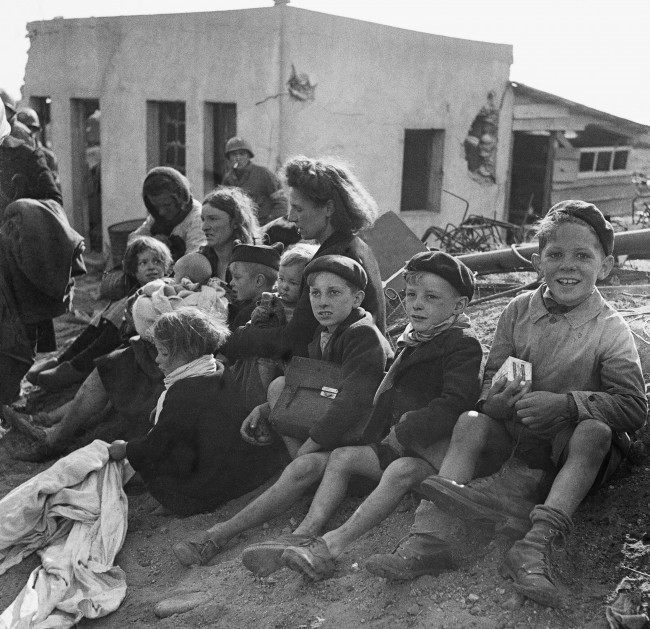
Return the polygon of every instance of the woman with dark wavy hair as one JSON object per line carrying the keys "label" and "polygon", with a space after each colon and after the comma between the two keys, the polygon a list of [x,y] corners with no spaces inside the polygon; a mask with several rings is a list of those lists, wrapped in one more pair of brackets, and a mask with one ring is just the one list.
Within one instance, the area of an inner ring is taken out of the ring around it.
{"label": "woman with dark wavy hair", "polygon": [[[377,204],[353,173],[348,166],[332,158],[313,159],[302,156],[292,157],[284,166],[283,175],[289,188],[290,208],[288,219],[296,225],[304,240],[315,240],[320,246],[314,257],[333,254],[350,257],[362,265],[368,276],[368,283],[362,307],[371,313],[380,331],[385,332],[385,303],[378,264],[369,246],[358,236],[358,232],[372,226],[378,215]],[[279,333],[277,329],[241,328],[235,331],[222,350],[226,356],[270,356],[287,358],[292,355],[307,356],[307,345],[312,339],[317,326],[310,304],[308,287],[304,284],[291,322]]]}

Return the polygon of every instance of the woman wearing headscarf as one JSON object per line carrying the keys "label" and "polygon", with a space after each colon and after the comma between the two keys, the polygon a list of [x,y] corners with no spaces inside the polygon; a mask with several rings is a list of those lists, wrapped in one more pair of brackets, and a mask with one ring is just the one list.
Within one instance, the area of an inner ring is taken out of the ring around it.
{"label": "woman wearing headscarf", "polygon": [[19,199],[8,205],[0,217],[0,403],[9,404],[18,397],[22,378],[34,362],[35,352],[52,351],[56,349],[52,319],[64,313],[69,307],[74,276],[86,273],[82,256],[84,239],[71,228],[60,205],[52,200]]}
{"label": "woman wearing headscarf", "polygon": [[[313,258],[333,254],[346,256],[360,263],[369,277],[362,307],[371,313],[380,330],[385,333],[385,302],[378,263],[371,249],[357,234],[363,230],[372,226],[379,212],[376,203],[346,164],[327,158],[315,159],[299,156],[291,159],[283,166],[284,177],[289,188],[290,208],[288,219],[296,225],[303,239],[316,241],[320,246]],[[288,358],[292,355],[307,356],[307,347],[318,325],[311,308],[308,288],[303,280],[301,293],[291,321],[280,331],[276,328],[241,327],[236,330],[220,351],[230,359],[242,356],[264,356]]]}
{"label": "woman wearing headscarf", "polygon": [[188,179],[176,169],[169,167],[155,167],[148,172],[143,183],[142,196],[149,215],[142,225],[129,235],[129,242],[137,236],[153,236],[165,242],[171,250],[173,259],[176,260],[186,253],[196,252],[206,242],[202,227],[201,204],[192,197]]}

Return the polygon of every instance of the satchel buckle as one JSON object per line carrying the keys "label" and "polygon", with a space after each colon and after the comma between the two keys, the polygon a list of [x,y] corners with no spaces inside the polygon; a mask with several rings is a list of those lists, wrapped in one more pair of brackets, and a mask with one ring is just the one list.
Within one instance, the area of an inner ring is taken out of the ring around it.
{"label": "satchel buckle", "polygon": [[330,387],[324,386],[321,389],[320,395],[327,398],[332,399],[336,398],[336,397],[338,393],[338,389]]}

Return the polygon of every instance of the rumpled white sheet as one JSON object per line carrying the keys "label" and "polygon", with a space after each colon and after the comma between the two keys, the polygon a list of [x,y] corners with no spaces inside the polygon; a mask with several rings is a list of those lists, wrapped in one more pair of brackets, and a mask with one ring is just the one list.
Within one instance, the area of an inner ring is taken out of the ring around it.
{"label": "rumpled white sheet", "polygon": [[118,608],[127,592],[124,570],[112,564],[125,539],[127,528],[128,502],[122,486],[134,473],[126,461],[117,462],[109,460],[107,443],[97,440],[56,462],[49,468],[13,490],[0,501],[0,575],[34,551],[38,551],[43,565],[31,573],[27,583],[16,599],[0,616],[0,629],[71,627],[83,617],[95,618],[107,615]]}

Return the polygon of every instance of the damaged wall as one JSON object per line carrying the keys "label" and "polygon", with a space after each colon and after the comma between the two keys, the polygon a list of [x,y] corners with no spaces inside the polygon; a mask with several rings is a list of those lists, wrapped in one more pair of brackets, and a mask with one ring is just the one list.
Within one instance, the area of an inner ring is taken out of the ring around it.
{"label": "damaged wall", "polygon": [[[145,215],[139,192],[147,167],[147,101],[184,101],[186,114],[187,174],[197,198],[203,194],[205,102],[237,103],[237,134],[251,140],[258,163],[273,169],[291,154],[338,155],[352,164],[383,210],[399,212],[405,129],[444,129],[443,187],[470,201],[470,212],[502,217],[505,197],[512,103],[506,88],[512,56],[511,47],[426,34],[284,6],[204,13],[47,21],[30,24],[31,44],[23,97],[48,96],[52,99],[52,143],[61,163],[61,175],[66,206],[72,205],[73,171],[70,98],[98,98],[100,102],[104,231],[113,222]],[[464,142],[491,91],[500,107],[494,182],[473,178],[466,159]],[[443,193],[440,213],[420,210],[400,214],[419,235],[430,225],[459,221],[465,208],[461,201]],[[296,99],[306,86],[306,98]]]}

